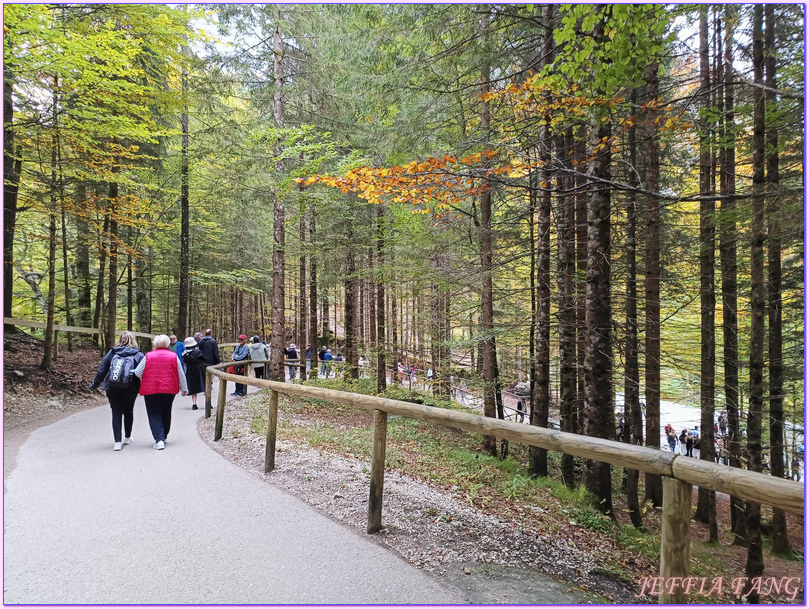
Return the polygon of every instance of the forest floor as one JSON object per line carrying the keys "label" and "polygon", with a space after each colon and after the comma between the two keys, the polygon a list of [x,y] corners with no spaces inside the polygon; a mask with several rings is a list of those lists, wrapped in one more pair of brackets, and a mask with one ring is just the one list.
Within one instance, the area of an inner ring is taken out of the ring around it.
{"label": "forest floor", "polygon": [[[486,479],[470,487],[444,477],[439,463],[418,454],[416,445],[399,450],[389,445],[389,467],[386,473],[382,531],[376,538],[411,562],[469,593],[476,603],[650,603],[655,599],[641,594],[640,580],[659,573],[660,511],[649,507],[643,517],[648,534],[633,534],[623,497],[616,492],[614,508],[620,527],[607,526],[578,504],[558,499],[552,487],[524,501],[517,492],[524,481],[518,474],[510,480],[514,492],[505,494]],[[368,498],[369,451],[346,448],[332,430],[351,438],[358,434],[370,442],[371,415],[346,408],[287,403],[280,409],[277,471],[263,474],[264,431],[256,417],[266,412],[263,392],[229,403],[223,440],[213,444],[213,419],[199,421],[200,435],[217,451],[241,467],[296,496],[356,530],[364,531]],[[4,336],[4,434],[5,476],[15,467],[16,452],[31,432],[79,411],[107,403],[102,393],[87,390],[101,357],[96,349],[62,349],[50,373],[40,369],[42,342],[27,335]],[[692,570],[695,576],[708,578],[724,577],[725,589],[720,597],[692,596],[692,603],[739,601],[728,589],[733,578],[744,575],[747,549],[732,545],[728,496],[716,495],[721,544],[707,544],[707,526],[691,522]],[[765,578],[797,577],[801,583],[798,601],[804,596],[804,521],[801,515],[787,514],[790,541],[800,560],[791,561],[772,556],[765,540]],[[463,440],[459,431],[441,428],[439,444]],[[790,602],[789,594],[762,596],[762,603]],[[771,508],[762,505],[763,520],[771,519]],[[523,454],[513,445],[512,453],[519,461]]]}

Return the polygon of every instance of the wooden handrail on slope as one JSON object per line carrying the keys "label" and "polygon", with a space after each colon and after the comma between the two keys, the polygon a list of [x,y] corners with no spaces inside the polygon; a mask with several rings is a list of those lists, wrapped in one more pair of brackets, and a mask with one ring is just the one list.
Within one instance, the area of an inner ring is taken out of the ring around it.
{"label": "wooden handrail on slope", "polygon": [[[384,398],[303,385],[251,378],[225,372],[231,362],[207,367],[205,417],[211,417],[211,393],[213,376],[220,378],[214,440],[219,441],[222,436],[228,380],[271,390],[268,412],[268,424],[265,457],[265,473],[274,469],[279,393],[356,406],[374,413],[375,423],[367,533],[376,533],[382,528],[381,519],[387,421],[388,414],[402,416],[477,433],[495,436],[516,442],[663,476],[663,506],[661,540],[661,576],[664,582],[688,577],[692,485],[763,503],[799,514],[804,514],[804,486],[797,482],[699,460],[661,450],[532,426],[476,415]],[[662,585],[660,603],[682,603],[686,599],[682,587]],[[239,363],[250,364],[251,360]]]}

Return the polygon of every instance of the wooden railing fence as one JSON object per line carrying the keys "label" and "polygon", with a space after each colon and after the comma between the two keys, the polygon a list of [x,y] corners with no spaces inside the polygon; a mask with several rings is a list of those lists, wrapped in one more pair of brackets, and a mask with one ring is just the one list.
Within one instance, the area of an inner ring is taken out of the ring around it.
{"label": "wooden railing fence", "polygon": [[[800,514],[804,512],[804,486],[797,482],[690,458],[664,451],[610,440],[589,437],[476,415],[389,399],[291,383],[285,383],[230,374],[223,370],[231,362],[207,368],[205,417],[212,415],[211,392],[214,375],[220,379],[215,426],[214,441],[222,438],[228,380],[270,390],[264,471],[274,470],[279,394],[311,398],[359,407],[374,413],[374,427],[367,532],[372,535],[382,528],[382,510],[387,424],[388,414],[412,418],[462,430],[494,436],[516,442],[663,476],[663,497],[660,575],[665,582],[688,577],[689,569],[690,539],[689,533],[692,507],[692,484]],[[678,585],[675,591],[664,585],[659,601],[663,603],[683,603],[686,595]]]}

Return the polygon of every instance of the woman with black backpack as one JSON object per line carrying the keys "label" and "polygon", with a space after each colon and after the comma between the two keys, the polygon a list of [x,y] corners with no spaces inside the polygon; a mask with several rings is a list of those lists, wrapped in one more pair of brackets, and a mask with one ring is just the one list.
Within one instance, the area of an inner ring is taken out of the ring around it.
{"label": "woman with black backpack", "polygon": [[[134,417],[134,404],[139,392],[140,380],[133,372],[145,355],[138,348],[134,335],[128,331],[123,331],[120,336],[119,342],[107,353],[98,367],[96,376],[90,386],[90,390],[94,390],[99,386],[105,391],[109,401],[112,413],[112,426],[114,438],[113,451],[120,451],[123,445],[132,443],[132,429]],[[124,437],[122,438],[122,421],[123,419]]]}

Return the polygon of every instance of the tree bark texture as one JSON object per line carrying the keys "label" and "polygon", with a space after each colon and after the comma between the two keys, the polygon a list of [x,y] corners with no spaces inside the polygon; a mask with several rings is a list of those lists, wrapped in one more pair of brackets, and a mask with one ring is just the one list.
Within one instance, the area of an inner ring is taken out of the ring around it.
{"label": "tree bark texture", "polygon": [[[749,368],[750,372],[749,405],[747,428],[747,458],[749,471],[762,472],[762,422],[764,395],[764,351],[766,306],[764,276],[764,246],[766,238],[764,222],[765,152],[765,96],[762,87],[755,87],[754,92],[753,159],[753,186],[751,240],[751,311]],[[764,568],[760,518],[761,514],[761,504],[748,500],[746,504],[748,553],[746,567],[748,602],[755,604],[759,602],[759,593],[752,588],[752,578],[761,576]],[[753,59],[754,83],[763,85],[764,60],[763,43],[763,5],[758,4],[754,6],[753,29]]]}
{"label": "tree bark texture", "polygon": [[[704,198],[700,202],[700,300],[701,322],[700,383],[700,459],[714,462],[714,418],[716,350],[715,337],[715,223],[715,201]],[[700,123],[700,194],[705,197],[712,194],[711,179],[713,165],[711,154],[711,123],[707,118],[711,108],[711,79],[709,45],[708,6],[704,4],[700,10],[700,103],[703,113]],[[695,520],[709,524],[709,542],[718,543],[718,530],[716,522],[715,492],[699,487]]]}
{"label": "tree bark texture", "polygon": [[[646,200],[645,289],[646,318],[645,357],[646,445],[658,448],[660,441],[660,254],[660,199],[652,194],[647,194]],[[658,62],[653,62],[646,68],[646,98],[650,105],[646,115],[646,164],[645,179],[647,192],[654,193],[659,192],[660,182],[660,150],[655,120],[659,113],[654,104],[659,95],[658,72]],[[646,496],[644,501],[651,501],[656,508],[662,505],[662,478],[648,472],[645,476]]]}
{"label": "tree bark texture", "polygon": [[[768,309],[769,346],[770,440],[770,456],[771,476],[784,478],[784,420],[783,401],[784,395],[783,376],[782,298],[781,245],[777,195],[771,194],[767,203]],[[777,88],[775,34],[776,17],[774,5],[766,4],[765,9],[765,46],[764,51],[767,92],[765,96],[769,115],[774,115],[777,108],[777,101],[775,92]],[[767,172],[766,181],[769,193],[777,193],[780,187],[778,126],[770,124],[766,127]],[[785,512],[778,508],[773,508],[773,552],[780,554],[791,554]]]}

